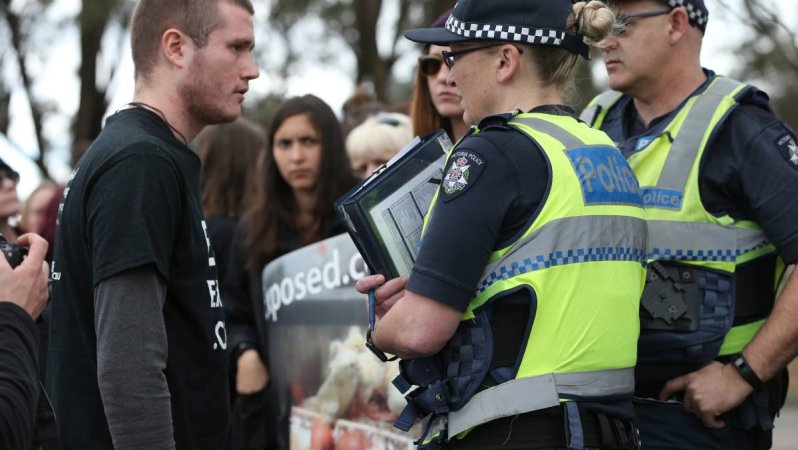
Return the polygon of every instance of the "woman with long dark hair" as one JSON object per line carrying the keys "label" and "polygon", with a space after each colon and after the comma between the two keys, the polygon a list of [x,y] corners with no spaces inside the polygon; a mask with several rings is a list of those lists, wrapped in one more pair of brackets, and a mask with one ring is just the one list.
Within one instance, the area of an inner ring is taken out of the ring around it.
{"label": "woman with long dark hair", "polygon": [[346,231],[335,217],[333,202],[355,184],[346,153],[339,123],[334,113],[324,101],[312,95],[290,98],[279,105],[267,129],[268,148],[259,161],[256,191],[250,208],[238,230],[236,255],[231,262],[222,292],[228,309],[228,344],[236,369],[236,389],[238,397],[235,402],[233,420],[234,448],[263,448],[282,447],[287,444],[274,441],[276,419],[267,404],[269,395],[266,390],[269,380],[267,365],[266,331],[263,321],[257,319],[263,316],[261,272],[269,262],[286,253]]}

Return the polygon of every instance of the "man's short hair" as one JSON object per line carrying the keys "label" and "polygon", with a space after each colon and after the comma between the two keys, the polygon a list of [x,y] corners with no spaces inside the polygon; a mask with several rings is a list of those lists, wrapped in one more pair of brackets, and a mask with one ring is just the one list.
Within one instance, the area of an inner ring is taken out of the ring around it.
{"label": "man's short hair", "polygon": [[151,71],[155,63],[163,35],[166,30],[173,28],[180,30],[192,39],[197,47],[202,47],[207,43],[207,39],[211,32],[222,25],[218,7],[219,3],[226,2],[243,8],[254,15],[254,9],[250,0],[140,0],[137,5],[133,14],[131,25],[131,45],[136,77],[142,76],[146,77]]}

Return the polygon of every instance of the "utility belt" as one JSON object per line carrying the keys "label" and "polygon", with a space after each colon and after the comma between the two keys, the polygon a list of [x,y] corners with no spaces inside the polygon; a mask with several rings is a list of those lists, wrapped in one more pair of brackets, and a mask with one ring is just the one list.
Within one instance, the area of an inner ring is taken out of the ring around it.
{"label": "utility belt", "polygon": [[763,293],[773,292],[768,286],[773,277],[760,277],[763,281],[758,284],[750,282],[754,277],[746,276],[741,284],[745,290],[738,295],[738,275],[683,264],[654,261],[648,265],[646,284],[641,300],[640,312],[641,332],[638,349],[638,362],[674,362],[684,364],[703,364],[717,357],[728,333],[740,318],[767,317],[772,307],[772,301],[763,301]]}
{"label": "utility belt", "polygon": [[640,449],[639,433],[630,420],[610,417],[604,414],[585,411],[578,411],[578,421],[581,428],[581,437],[574,428],[576,424],[573,415],[566,406],[558,406],[533,413],[529,413],[497,419],[475,428],[463,440],[454,438],[440,448],[450,450],[483,450],[499,448],[509,450],[537,448],[590,448],[613,449]]}
{"label": "utility belt", "polygon": [[[630,399],[634,389],[633,368],[545,374],[529,377],[514,378],[515,370],[492,369],[494,344],[489,317],[485,312],[478,312],[472,320],[461,322],[457,331],[441,352],[430,357],[400,361],[400,373],[392,383],[404,395],[408,404],[394,423],[395,427],[407,431],[417,419],[426,417],[424,428],[417,443],[420,449],[439,447],[464,431],[471,431],[495,420],[560,406],[561,398],[578,399]],[[567,407],[576,411],[577,402],[566,402]],[[570,414],[578,422],[579,415]],[[500,372],[489,377],[488,372]],[[484,382],[499,380],[496,384]]]}

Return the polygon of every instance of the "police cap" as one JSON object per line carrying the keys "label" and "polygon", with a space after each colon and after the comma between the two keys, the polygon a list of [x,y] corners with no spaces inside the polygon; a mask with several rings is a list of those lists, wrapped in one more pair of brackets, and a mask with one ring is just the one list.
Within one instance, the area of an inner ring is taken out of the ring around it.
{"label": "police cap", "polygon": [[422,43],[443,45],[473,41],[503,41],[527,44],[562,47],[587,58],[589,49],[581,36],[566,33],[567,18],[572,14],[573,4],[571,0],[459,0],[442,28],[429,28],[406,30],[403,35],[409,40]]}

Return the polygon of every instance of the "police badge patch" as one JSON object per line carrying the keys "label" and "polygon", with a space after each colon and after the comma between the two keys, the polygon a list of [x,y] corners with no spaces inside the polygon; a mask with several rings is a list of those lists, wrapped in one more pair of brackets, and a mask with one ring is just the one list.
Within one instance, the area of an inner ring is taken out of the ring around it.
{"label": "police badge patch", "polygon": [[787,158],[794,166],[798,167],[798,143],[796,143],[796,139],[789,133],[778,139],[776,143],[778,147]]}
{"label": "police badge patch", "polygon": [[458,196],[474,184],[485,166],[485,160],[478,154],[472,151],[466,150],[461,151],[456,151],[449,160],[449,167],[441,183],[442,195],[442,201],[448,201]]}

